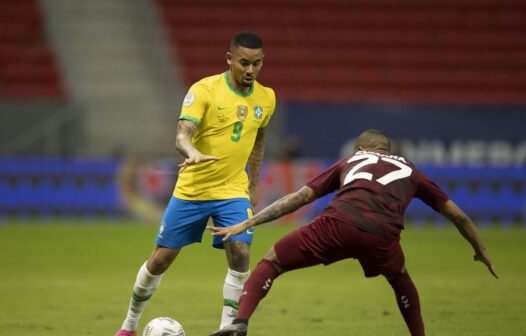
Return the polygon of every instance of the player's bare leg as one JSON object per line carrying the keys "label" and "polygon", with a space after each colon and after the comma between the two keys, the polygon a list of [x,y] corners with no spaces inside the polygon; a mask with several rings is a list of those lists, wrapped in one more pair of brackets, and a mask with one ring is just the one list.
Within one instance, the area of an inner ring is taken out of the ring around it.
{"label": "player's bare leg", "polygon": [[173,249],[164,247],[156,246],[147,262],[147,267],[150,272],[154,275],[162,275],[171,265],[178,255],[182,249]]}
{"label": "player's bare leg", "polygon": [[130,302],[127,315],[122,325],[121,329],[117,332],[116,336],[135,336],[139,321],[142,314],[148,301],[159,286],[163,273],[168,269],[179,253],[181,249],[172,249],[156,246],[153,251],[150,257],[141,267],[137,275]]}
{"label": "player's bare leg", "polygon": [[419,296],[417,290],[405,267],[400,273],[385,276],[392,287],[394,291],[399,309],[409,329],[411,336],[424,336],[425,334],[423,319],[422,320]]}
{"label": "player's bare leg", "polygon": [[220,328],[224,327],[231,324],[236,316],[238,311],[239,299],[244,284],[250,274],[249,269],[249,263],[250,247],[245,241],[228,241],[224,243],[226,256],[228,264],[228,269],[223,288],[223,296],[224,300]]}

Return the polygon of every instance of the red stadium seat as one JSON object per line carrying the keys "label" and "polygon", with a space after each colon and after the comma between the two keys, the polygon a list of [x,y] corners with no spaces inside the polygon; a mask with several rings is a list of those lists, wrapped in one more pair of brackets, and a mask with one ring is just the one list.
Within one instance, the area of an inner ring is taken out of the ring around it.
{"label": "red stadium seat", "polygon": [[[228,40],[233,33],[242,30],[255,30],[262,36],[269,51],[265,60],[266,66],[260,77],[262,81],[278,90],[280,97],[293,100],[381,101],[386,100],[424,102],[503,104],[526,103],[526,22],[524,18],[526,2],[519,0],[423,0],[353,0],[306,1],[296,0],[253,0],[248,7],[240,0],[221,2],[202,0],[156,0],[172,47],[174,59],[178,61],[187,85],[203,77],[225,70],[225,61],[219,55],[225,53]],[[231,8],[244,8],[243,15]]]}
{"label": "red stadium seat", "polygon": [[19,0],[15,1],[0,1],[0,100],[23,99],[32,99],[61,100],[65,97],[60,72],[57,66],[54,53],[46,38],[43,23],[43,16],[37,0]]}

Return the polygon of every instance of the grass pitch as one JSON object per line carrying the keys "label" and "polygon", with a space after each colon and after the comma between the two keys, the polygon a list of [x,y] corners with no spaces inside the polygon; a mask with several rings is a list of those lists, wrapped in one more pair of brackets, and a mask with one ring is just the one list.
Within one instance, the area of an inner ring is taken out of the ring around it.
{"label": "grass pitch", "polygon": [[[124,318],[136,273],[152,249],[157,227],[123,223],[63,222],[59,223],[10,223],[0,226],[0,335],[11,336],[26,335],[53,336],[114,335]],[[452,227],[445,229],[410,227],[401,235],[408,269],[419,290],[428,336],[461,336],[526,335],[526,271],[525,262],[526,230],[519,228],[506,230],[493,228],[481,230],[483,236],[501,278],[495,281],[482,264],[472,262],[472,249]],[[289,273],[278,278],[267,298],[262,301],[250,323],[250,336],[342,335],[363,336],[377,335],[388,336],[408,335],[391,289],[383,278],[365,279],[357,261],[343,261],[327,267],[321,266]],[[160,316],[171,316],[182,323],[188,336],[206,335],[218,327],[222,301],[222,285],[226,270],[225,254],[210,247],[211,238],[206,232],[203,243],[186,248],[165,275],[161,286],[149,302],[140,325],[141,330],[149,319]],[[258,228],[252,252],[252,267],[261,258],[274,241],[295,227],[268,225]]]}

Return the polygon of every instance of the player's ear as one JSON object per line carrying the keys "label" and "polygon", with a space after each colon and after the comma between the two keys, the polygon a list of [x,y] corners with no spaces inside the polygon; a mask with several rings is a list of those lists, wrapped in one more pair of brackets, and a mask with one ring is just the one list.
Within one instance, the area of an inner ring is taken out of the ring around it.
{"label": "player's ear", "polygon": [[226,54],[226,60],[228,65],[231,66],[232,64],[232,54],[229,50]]}

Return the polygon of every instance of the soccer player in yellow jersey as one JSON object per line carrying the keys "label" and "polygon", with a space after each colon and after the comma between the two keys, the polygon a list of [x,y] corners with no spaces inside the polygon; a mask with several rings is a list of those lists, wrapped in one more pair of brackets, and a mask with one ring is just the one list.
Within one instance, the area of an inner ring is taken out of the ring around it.
{"label": "soccer player in yellow jersey", "polygon": [[[251,32],[240,32],[233,37],[226,58],[229,69],[224,73],[205,78],[191,86],[184,100],[177,130],[176,148],[186,158],[180,166],[179,177],[172,197],[161,222],[154,251],[138,272],[126,318],[116,336],[137,336],[138,324],[146,303],[159,285],[163,274],[173,262],[183,247],[201,241],[208,219],[212,218],[215,226],[222,227],[230,226],[248,219],[252,214],[252,206],[257,202],[259,186],[259,172],[264,152],[265,129],[275,109],[275,92],[255,81],[263,65],[263,42],[259,36]],[[253,234],[251,229],[222,242],[221,237],[214,238],[213,247],[225,249],[228,269],[223,288],[224,302],[220,327],[231,324],[237,313],[239,297],[245,281],[249,275],[249,249]]]}

